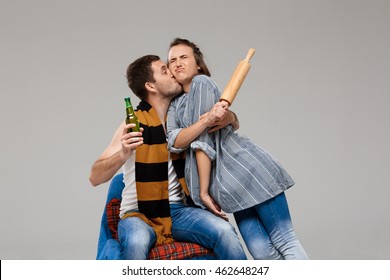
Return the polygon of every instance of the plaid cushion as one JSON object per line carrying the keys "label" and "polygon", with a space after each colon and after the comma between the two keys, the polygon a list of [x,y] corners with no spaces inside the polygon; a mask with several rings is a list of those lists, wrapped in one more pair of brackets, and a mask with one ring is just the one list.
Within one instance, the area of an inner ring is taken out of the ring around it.
{"label": "plaid cushion", "polygon": [[[209,249],[203,247],[198,244],[187,242],[172,242],[174,243],[165,244],[153,247],[149,253],[148,259],[159,260],[179,260],[201,256],[206,255],[213,255],[213,251]],[[121,200],[114,198],[107,203],[106,207],[107,223],[111,233],[114,239],[118,239],[117,225],[120,219],[119,216]]]}
{"label": "plaid cushion", "polygon": [[120,218],[119,216],[121,200],[116,198],[114,198],[110,200],[110,201],[106,206],[107,224],[114,239],[118,239],[118,235],[117,228]]}
{"label": "plaid cushion", "polygon": [[165,244],[154,247],[149,251],[148,259],[159,260],[180,260],[199,256],[208,255],[213,255],[213,251],[209,249],[203,247],[198,244],[186,242],[172,242],[174,243]]}

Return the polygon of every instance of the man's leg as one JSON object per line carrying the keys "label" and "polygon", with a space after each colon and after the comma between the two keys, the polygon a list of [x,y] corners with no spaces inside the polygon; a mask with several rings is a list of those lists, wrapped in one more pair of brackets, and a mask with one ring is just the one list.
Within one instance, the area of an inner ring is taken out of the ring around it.
{"label": "man's leg", "polygon": [[155,233],[152,228],[140,219],[136,217],[131,217],[120,220],[118,226],[118,236],[121,246],[121,255],[122,259],[131,260],[143,260],[147,259],[149,251],[154,245],[156,241],[156,237]]}
{"label": "man's leg", "polygon": [[208,211],[198,208],[186,206],[182,204],[171,204],[172,230],[173,238],[178,241],[185,241],[197,243],[207,248],[213,249],[217,259],[247,259],[245,253],[233,226],[229,223],[221,218],[217,217]]}

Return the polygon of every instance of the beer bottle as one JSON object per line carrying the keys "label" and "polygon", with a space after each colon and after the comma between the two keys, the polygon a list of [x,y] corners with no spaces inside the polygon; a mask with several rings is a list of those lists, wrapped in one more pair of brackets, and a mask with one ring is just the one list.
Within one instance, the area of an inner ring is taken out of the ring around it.
{"label": "beer bottle", "polygon": [[126,124],[133,123],[136,125],[136,126],[128,130],[128,132],[139,132],[140,130],[138,119],[135,113],[130,100],[130,97],[125,97],[124,100],[125,100],[126,108]]}

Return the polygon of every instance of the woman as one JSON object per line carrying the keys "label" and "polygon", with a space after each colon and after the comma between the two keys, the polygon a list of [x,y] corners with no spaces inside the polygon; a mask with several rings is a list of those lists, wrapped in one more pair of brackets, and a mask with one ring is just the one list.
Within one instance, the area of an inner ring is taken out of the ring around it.
{"label": "woman", "polygon": [[[218,102],[220,98],[220,91],[211,78],[201,52],[195,44],[185,39],[177,38],[171,43],[168,56],[169,69],[183,87],[184,93],[172,101],[168,113],[168,141],[171,151],[178,152],[186,149],[186,179],[195,203],[208,209],[215,214],[226,219],[225,212],[233,213],[238,227],[249,251],[255,259],[309,259],[296,235],[293,228],[284,191],[291,187],[294,183],[292,179],[278,162],[266,151],[253,143],[247,138],[236,133],[231,125],[211,133],[205,130],[199,135],[189,134],[190,126],[195,126],[201,116],[212,109],[228,112],[226,102]],[[219,106],[213,106],[217,102]]]}

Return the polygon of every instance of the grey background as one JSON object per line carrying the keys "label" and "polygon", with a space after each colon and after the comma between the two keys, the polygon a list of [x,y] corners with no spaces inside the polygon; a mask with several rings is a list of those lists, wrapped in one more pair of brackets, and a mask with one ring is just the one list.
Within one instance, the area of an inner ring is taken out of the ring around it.
{"label": "grey background", "polygon": [[110,1],[0,0],[0,52],[1,132],[0,259],[95,259],[101,217],[108,184],[93,188],[88,180],[91,165],[109,143],[116,128],[124,117],[123,97],[129,95],[138,103],[127,87],[125,77],[126,66],[141,55],[153,53],[165,59],[170,41],[177,36],[195,41],[203,51],[215,81],[223,89],[238,63],[250,47],[256,48],[251,70],[232,108],[238,114],[241,125],[240,132],[248,136],[279,159],[296,181],[296,185],[286,193],[297,234],[312,259],[390,259],[389,181],[390,153],[389,113],[390,95],[390,1],[369,0],[291,1],[230,1],[222,0]]}

